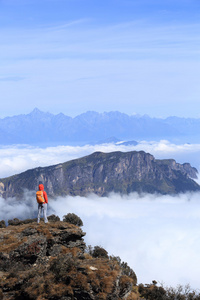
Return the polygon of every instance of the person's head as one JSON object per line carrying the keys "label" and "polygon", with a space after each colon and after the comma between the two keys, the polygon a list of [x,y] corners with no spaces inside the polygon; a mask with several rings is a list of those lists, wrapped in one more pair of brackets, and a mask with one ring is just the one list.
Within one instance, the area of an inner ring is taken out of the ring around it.
{"label": "person's head", "polygon": [[39,190],[42,191],[44,190],[44,188],[43,184],[39,184]]}

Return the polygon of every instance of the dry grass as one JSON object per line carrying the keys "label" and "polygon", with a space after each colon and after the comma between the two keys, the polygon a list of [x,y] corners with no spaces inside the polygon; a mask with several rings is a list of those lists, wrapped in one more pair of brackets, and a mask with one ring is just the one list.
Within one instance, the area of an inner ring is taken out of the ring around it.
{"label": "dry grass", "polygon": [[[24,293],[28,295],[32,299],[42,300],[56,297],[61,298],[66,295],[72,299],[76,290],[88,292],[93,291],[96,300],[105,300],[116,291],[116,283],[119,277],[120,277],[120,289],[125,289],[130,288],[133,284],[133,279],[121,274],[120,266],[117,260],[113,260],[106,258],[93,258],[89,253],[84,253],[84,259],[80,259],[81,249],[77,247],[72,248],[68,248],[61,244],[61,251],[59,255],[54,257],[49,257],[49,259],[44,265],[41,258],[31,269],[27,269],[23,271],[15,270],[11,273],[0,276],[0,296],[1,294],[1,289],[8,288],[11,295],[17,285],[19,290],[15,291],[15,296],[20,296]],[[27,245],[27,251],[31,254],[39,255],[39,237],[43,236],[49,240],[53,239],[63,231],[67,230],[70,233],[77,233],[77,226],[71,224],[59,222],[45,224],[41,223],[38,227],[37,223],[25,224],[18,226],[9,226],[9,228],[2,229],[2,235],[3,239],[0,245],[0,250],[6,254],[15,249],[24,243],[30,241],[29,238],[23,235],[22,231],[30,227],[36,229],[36,233],[37,239]],[[137,288],[134,286],[126,300],[140,300]],[[11,300],[12,295],[7,299]]]}
{"label": "dry grass", "polygon": [[101,284],[102,286],[103,292],[110,294],[112,292],[114,285],[116,281],[116,278],[110,275],[110,276],[103,277],[101,280]]}
{"label": "dry grass", "polygon": [[[12,275],[8,276],[6,282],[0,284],[0,289],[5,285],[11,289],[16,285],[18,280],[26,282],[26,284],[22,286],[23,291],[29,295],[31,299],[50,299],[48,298],[67,296],[73,298],[74,294],[74,290],[78,289],[86,292],[93,291],[95,295],[95,300],[106,300],[109,293],[112,294],[116,286],[116,281],[120,272],[117,264],[115,269],[113,269],[113,265],[109,265],[109,260],[101,259],[80,260],[75,258],[76,264],[72,264],[69,270],[65,270],[67,274],[63,273],[63,277],[57,278],[54,273],[50,269],[44,272],[44,269],[40,266],[36,269],[23,272],[17,272]],[[128,300],[136,300],[140,299],[137,290],[132,290],[127,299]],[[121,276],[121,284],[125,287],[131,283],[133,279],[130,279],[126,276]],[[57,258],[50,257],[50,261],[56,260]],[[78,251],[75,249],[74,255]],[[91,267],[97,268],[92,270]]]}
{"label": "dry grass", "polygon": [[0,287],[0,299],[3,299],[4,298],[2,289]]}
{"label": "dry grass", "polygon": [[88,291],[90,290],[90,286],[88,282],[88,278],[81,273],[77,273],[74,284],[75,284],[75,287],[79,287],[81,291],[82,290]]}
{"label": "dry grass", "polygon": [[84,253],[85,260],[86,259],[88,260],[93,258],[92,257],[89,253]]}
{"label": "dry grass", "polygon": [[27,241],[27,237],[22,238],[24,239],[19,239],[11,234],[7,235],[5,235],[3,240],[4,241],[0,242],[0,251],[5,253],[9,253],[9,252],[14,250],[19,247],[19,246]]}
{"label": "dry grass", "polygon": [[67,286],[67,285],[63,283],[59,283],[57,284],[50,284],[48,288],[48,295],[50,295],[52,297],[60,297],[60,298],[64,295],[69,295],[69,296],[71,295],[72,296],[73,294],[73,290],[71,286]]}
{"label": "dry grass", "polygon": [[126,299],[127,300],[138,300],[142,299],[140,296],[139,292],[138,291],[138,287],[136,286],[135,285],[132,289],[132,291],[128,296]]}
{"label": "dry grass", "polygon": [[[40,296],[44,298],[45,299],[47,299],[48,293],[48,285],[54,283],[50,281],[49,282],[45,280],[45,277],[40,274],[38,275],[40,276],[35,276],[35,277],[30,279],[29,281],[29,285],[25,290],[26,293],[31,296],[31,298],[35,299],[39,299]],[[48,279],[51,279],[52,281],[53,277],[52,277]]]}
{"label": "dry grass", "polygon": [[48,239],[54,238],[53,237],[50,231],[49,232],[49,228],[45,225],[47,224],[40,226],[37,227],[37,232],[40,234],[44,234],[47,238]]}
{"label": "dry grass", "polygon": [[56,229],[60,229],[58,230],[63,229],[76,229],[77,231],[77,226],[70,223],[60,221],[58,222],[53,223],[55,222],[50,223],[52,222],[50,222],[46,224],[45,225],[45,226],[50,227]]}
{"label": "dry grass", "polygon": [[79,249],[81,248],[76,247],[72,248],[68,248],[62,245],[61,248],[61,254],[70,254],[68,253],[72,254],[73,257],[77,257],[78,255],[79,254],[83,252]]}
{"label": "dry grass", "polygon": [[[97,297],[96,299],[99,300],[106,300],[107,299],[107,295],[105,293],[101,292],[100,292]],[[117,300],[117,299],[116,298],[116,300]]]}
{"label": "dry grass", "polygon": [[[100,293],[100,298],[98,299],[104,299],[106,293],[107,294],[111,294],[115,286],[117,278],[119,274],[119,266],[117,263],[115,269],[114,269],[112,264],[110,267],[109,260],[107,259],[88,259],[81,264],[82,267],[83,265],[86,269],[87,275],[87,279],[91,286],[93,291]],[[92,267],[96,269],[93,269],[93,270],[89,267]]]}

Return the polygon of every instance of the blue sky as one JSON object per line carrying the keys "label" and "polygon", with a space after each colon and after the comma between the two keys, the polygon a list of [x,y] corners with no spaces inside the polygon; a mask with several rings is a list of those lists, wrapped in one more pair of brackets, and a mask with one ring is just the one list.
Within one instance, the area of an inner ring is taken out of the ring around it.
{"label": "blue sky", "polygon": [[147,114],[153,117],[166,117],[172,115],[187,117],[200,117],[199,101],[200,89],[199,81],[200,75],[200,2],[196,0],[160,0],[40,0],[0,0],[0,67],[1,117],[30,112],[36,107],[42,110],[56,114],[60,112],[72,116],[91,110],[100,112],[117,110],[129,114]]}

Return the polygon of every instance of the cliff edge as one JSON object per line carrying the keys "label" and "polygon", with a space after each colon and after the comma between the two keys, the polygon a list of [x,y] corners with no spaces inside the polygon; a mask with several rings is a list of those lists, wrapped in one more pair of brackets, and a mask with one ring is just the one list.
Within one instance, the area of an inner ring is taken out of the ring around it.
{"label": "cliff edge", "polygon": [[41,222],[39,226],[34,220],[28,220],[20,221],[16,219],[9,221],[9,226],[5,227],[4,221],[0,222],[1,227],[0,234],[0,299],[6,300],[21,299],[31,300],[35,299],[68,300],[82,300],[107,299],[111,300],[124,299],[140,299],[135,297],[138,292],[134,290],[137,280],[135,273],[125,264],[120,262],[118,258],[108,256],[106,250],[100,247],[96,247],[95,250],[86,251],[86,246],[83,239],[85,233],[77,226],[66,222],[60,221],[56,218],[50,216],[48,225]]}

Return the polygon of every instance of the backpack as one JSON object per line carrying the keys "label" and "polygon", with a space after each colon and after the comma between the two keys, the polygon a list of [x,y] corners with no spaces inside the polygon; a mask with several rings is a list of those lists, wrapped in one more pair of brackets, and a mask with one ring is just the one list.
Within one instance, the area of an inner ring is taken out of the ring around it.
{"label": "backpack", "polygon": [[37,191],[36,194],[36,199],[39,204],[41,204],[45,202],[44,196],[43,195],[43,191]]}

